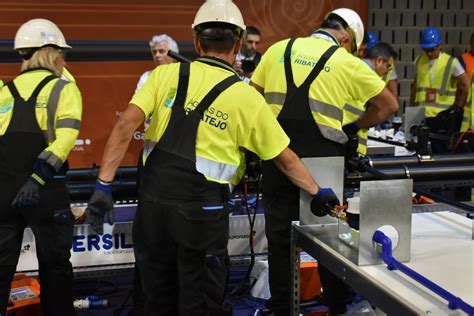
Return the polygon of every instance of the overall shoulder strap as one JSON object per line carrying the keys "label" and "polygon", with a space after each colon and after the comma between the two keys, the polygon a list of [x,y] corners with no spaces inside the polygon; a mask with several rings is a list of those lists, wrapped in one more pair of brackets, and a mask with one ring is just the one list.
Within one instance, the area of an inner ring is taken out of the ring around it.
{"label": "overall shoulder strap", "polygon": [[210,106],[221,93],[229,87],[238,82],[241,81],[236,75],[231,75],[220,82],[211,89],[208,93],[202,100],[193,112],[197,113],[201,115],[202,115],[205,110]]}
{"label": "overall shoulder strap", "polygon": [[309,87],[312,82],[317,78],[321,71],[322,70],[329,59],[335,52],[339,47],[340,46],[334,45],[330,47],[329,47],[321,57],[308,76],[302,85],[302,87],[305,86]]}
{"label": "overall shoulder strap", "polygon": [[291,50],[294,43],[296,39],[295,38],[291,38],[288,43],[285,50],[284,55],[284,64],[285,74],[287,86],[287,94],[291,92],[289,91],[296,88],[291,67]]}
{"label": "overall shoulder strap", "polygon": [[27,101],[28,102],[32,100],[36,100],[36,99],[43,88],[51,81],[55,79],[58,79],[58,77],[54,75],[50,75],[46,77],[38,84],[33,92]]}
{"label": "overall shoulder strap", "polygon": [[190,72],[190,63],[180,63],[179,78],[175,101],[173,105],[173,108],[182,109],[184,112],[184,105],[186,98],[189,80]]}
{"label": "overall shoulder strap", "polygon": [[[57,77],[53,75],[50,75],[46,77],[38,84],[28,100],[25,101],[27,102],[33,99],[33,98],[36,99],[39,93],[44,87],[46,84]],[[18,98],[23,100],[23,99],[19,93],[17,88],[13,80],[10,80],[6,85],[9,89],[13,97],[16,99]]]}

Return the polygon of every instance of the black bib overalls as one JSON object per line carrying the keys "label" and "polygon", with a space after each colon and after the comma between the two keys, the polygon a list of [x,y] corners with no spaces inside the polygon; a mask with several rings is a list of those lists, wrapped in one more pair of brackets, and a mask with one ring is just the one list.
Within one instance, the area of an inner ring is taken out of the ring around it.
{"label": "black bib overalls", "polygon": [[140,181],[139,203],[133,231],[134,246],[136,261],[141,275],[143,291],[145,295],[145,315],[226,315],[226,311],[222,308],[226,288],[227,270],[226,260],[229,223],[227,203],[228,195],[228,186],[209,181],[196,170],[196,143],[197,129],[205,111],[224,90],[240,80],[234,75],[220,82],[206,95],[195,109],[187,114],[184,108],[188,86],[190,65],[181,63],[178,88],[169,123],[163,135],[147,158]]}
{"label": "black bib overalls", "polygon": [[65,177],[56,175],[54,179],[47,182],[40,192],[40,198],[39,205],[35,207],[13,208],[11,204],[17,193],[33,172],[33,166],[38,156],[48,145],[37,121],[35,112],[37,96],[46,84],[57,77],[50,75],[40,82],[28,100],[23,100],[12,80],[6,85],[14,98],[13,115],[6,132],[0,139],[0,297],[0,314],[4,315],[9,295],[10,284],[15,271],[21,249],[23,234],[26,225],[31,228],[35,237],[36,251],[39,264],[39,273],[41,288],[41,304],[44,315],[73,315],[73,275],[70,260],[70,250],[72,243],[74,219],[70,211],[69,193],[66,187]]}

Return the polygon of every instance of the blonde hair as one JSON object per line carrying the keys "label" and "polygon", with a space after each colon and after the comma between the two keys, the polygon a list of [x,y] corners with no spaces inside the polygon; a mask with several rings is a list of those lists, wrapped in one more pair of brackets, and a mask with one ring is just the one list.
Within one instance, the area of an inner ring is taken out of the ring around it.
{"label": "blonde hair", "polygon": [[[50,70],[57,76],[61,76],[63,70],[58,68],[55,62],[56,58],[60,55],[60,49],[53,47],[47,46],[49,47],[43,47],[39,49],[34,53],[30,59],[24,60],[21,67],[21,71],[25,71],[25,70],[33,68],[42,67],[46,68]],[[20,50],[20,55],[22,55],[22,50]]]}

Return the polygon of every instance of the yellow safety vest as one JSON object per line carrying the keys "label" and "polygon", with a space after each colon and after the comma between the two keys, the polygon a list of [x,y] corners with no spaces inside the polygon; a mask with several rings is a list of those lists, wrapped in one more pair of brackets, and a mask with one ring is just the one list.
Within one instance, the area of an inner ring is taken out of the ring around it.
{"label": "yellow safety vest", "polygon": [[[454,66],[455,58],[443,52],[442,52],[430,69],[429,64],[429,59],[425,54],[418,56],[415,63],[417,87],[416,88],[415,105],[425,107],[425,116],[429,118],[434,117],[440,112],[447,109],[454,104],[455,98],[457,79],[452,76]],[[434,93],[434,100],[431,102],[427,102],[427,93]]]}

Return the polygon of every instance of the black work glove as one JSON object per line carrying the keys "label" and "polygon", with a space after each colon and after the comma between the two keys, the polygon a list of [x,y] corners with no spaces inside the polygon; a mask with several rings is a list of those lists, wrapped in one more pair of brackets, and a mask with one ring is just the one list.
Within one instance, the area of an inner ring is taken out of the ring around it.
{"label": "black work glove", "polygon": [[315,215],[321,217],[326,215],[330,213],[333,208],[337,205],[340,205],[340,202],[334,192],[331,188],[320,188],[317,194],[314,195],[310,204],[311,212]]}
{"label": "black work glove", "polygon": [[104,215],[107,214],[107,219],[108,223],[112,225],[114,222],[114,203],[112,195],[111,184],[104,182],[98,179],[96,182],[94,191],[88,203],[86,210],[86,216],[92,228],[97,234],[102,235],[103,231]]}
{"label": "black work glove", "polygon": [[453,105],[447,109],[438,113],[436,117],[438,119],[443,121],[450,120],[457,115],[459,115],[459,113],[463,112],[463,109],[457,106]]}
{"label": "black work glove", "polygon": [[348,136],[352,135],[356,135],[357,133],[360,129],[357,123],[354,120],[354,122],[347,124],[342,127],[343,132]]}
{"label": "black work glove", "polygon": [[39,196],[40,190],[46,183],[46,182],[51,180],[55,171],[53,167],[47,163],[44,159],[37,159],[33,167],[33,172],[27,181],[22,187],[17,194],[11,205],[11,206],[16,207],[22,208],[26,207],[35,206],[39,204]]}
{"label": "black work glove", "polygon": [[435,117],[436,121],[435,126],[431,126],[432,132],[445,135],[450,135],[459,131],[462,122],[464,110],[457,106],[453,105],[447,109],[441,112]]}

